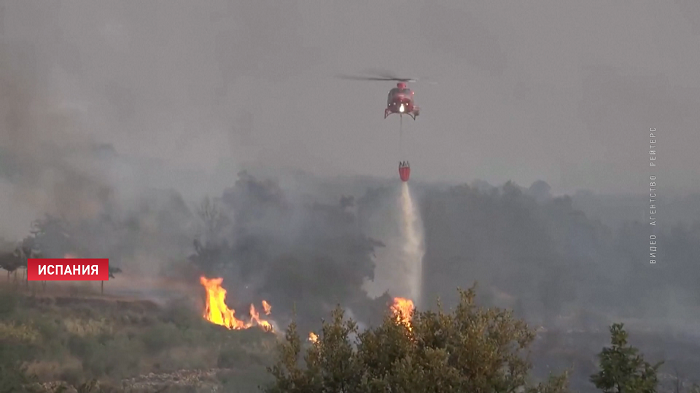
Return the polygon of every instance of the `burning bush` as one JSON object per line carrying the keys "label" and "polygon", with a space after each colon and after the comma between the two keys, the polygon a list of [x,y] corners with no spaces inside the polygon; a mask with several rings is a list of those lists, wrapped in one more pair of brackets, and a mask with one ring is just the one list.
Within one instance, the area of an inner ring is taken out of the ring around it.
{"label": "burning bush", "polygon": [[[236,310],[228,308],[226,301],[226,296],[227,292],[221,285],[224,278],[218,278],[208,279],[202,276],[199,280],[206,290],[206,305],[203,317],[210,322],[215,324],[220,325],[232,330],[239,330],[246,329],[257,326],[266,331],[274,331],[271,323],[261,318],[260,314],[253,304],[250,305],[249,314],[250,318],[248,322],[236,318]],[[262,307],[265,315],[271,314],[271,305],[266,301],[262,299]]]}
{"label": "burning bush", "polygon": [[[534,334],[523,321],[515,319],[511,312],[497,309],[481,309],[474,304],[475,292],[473,288],[467,291],[460,291],[461,301],[453,312],[413,312],[411,300],[398,298],[380,326],[360,333],[353,319],[346,319],[340,307],[336,309],[329,323],[324,322],[320,334],[310,336],[312,343],[301,357],[302,342],[293,322],[286,331],[286,341],[281,346],[277,363],[269,370],[276,380],[266,391],[272,393],[299,391],[309,392],[342,391],[434,391],[438,385],[441,392],[492,391],[515,391],[525,388],[530,365],[520,354],[534,339]],[[541,391],[560,392],[566,390],[566,377],[562,375],[536,387],[530,387],[529,391]]]}

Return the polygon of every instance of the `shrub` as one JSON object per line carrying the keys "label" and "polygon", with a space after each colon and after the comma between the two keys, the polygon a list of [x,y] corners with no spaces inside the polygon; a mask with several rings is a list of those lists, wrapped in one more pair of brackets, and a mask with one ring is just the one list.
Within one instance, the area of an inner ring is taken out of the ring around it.
{"label": "shrub", "polygon": [[217,362],[217,367],[222,368],[242,368],[246,366],[249,362],[249,360],[246,352],[243,348],[239,347],[228,347],[221,350],[218,357]]}
{"label": "shrub", "polygon": [[159,353],[166,349],[176,345],[181,341],[181,336],[180,332],[176,326],[167,322],[166,324],[159,324],[147,330],[142,336],[142,340],[147,350],[155,354]]}
{"label": "shrub", "polygon": [[5,319],[13,315],[18,305],[19,300],[17,294],[13,293],[8,290],[2,289],[4,290],[0,290],[0,319]]}
{"label": "shrub", "polygon": [[26,365],[24,363],[27,359],[27,354],[24,350],[24,346],[6,342],[0,345],[0,393],[24,393],[28,391],[26,386],[36,380],[34,376],[28,374]]}
{"label": "shrub", "polygon": [[655,393],[658,385],[657,370],[664,362],[653,365],[645,361],[638,349],[629,345],[627,341],[628,334],[624,329],[622,324],[614,324],[610,327],[611,339],[611,346],[603,349],[599,355],[600,371],[590,377],[591,382],[599,389],[606,393],[625,392]]}
{"label": "shrub", "polygon": [[286,342],[280,343],[278,363],[268,369],[275,381],[265,390],[270,393],[301,392],[381,392],[394,391],[491,392],[520,391],[556,393],[567,390],[566,376],[553,377],[549,382],[530,387],[526,382],[531,365],[521,354],[534,341],[534,332],[522,321],[515,319],[511,312],[498,309],[481,309],[474,304],[475,292],[473,288],[467,291],[460,291],[460,302],[453,312],[415,312],[409,324],[398,322],[394,316],[388,314],[381,325],[361,333],[352,319],[345,319],[343,310],[339,307],[334,311],[331,322],[324,322],[318,342],[309,346],[304,346],[293,322],[286,331]]}

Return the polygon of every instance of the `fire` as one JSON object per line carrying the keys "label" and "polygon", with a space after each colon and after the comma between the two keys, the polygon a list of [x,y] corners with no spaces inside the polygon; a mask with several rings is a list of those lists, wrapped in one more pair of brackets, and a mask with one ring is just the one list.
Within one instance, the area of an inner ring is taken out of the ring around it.
{"label": "fire", "polygon": [[309,335],[308,340],[313,343],[317,343],[318,341],[318,337],[314,332],[310,332]]}
{"label": "fire", "polygon": [[[236,311],[227,307],[226,302],[226,296],[227,292],[222,286],[223,278],[215,278],[209,279],[203,276],[199,280],[206,291],[206,306],[202,317],[211,323],[227,327],[232,330],[238,330],[247,329],[255,326],[259,327],[265,331],[272,332],[274,328],[269,321],[261,318],[260,313],[252,303],[249,310],[250,321],[244,321],[236,318]],[[395,297],[391,306],[391,310],[397,324],[403,324],[410,332],[412,329],[411,322],[412,314],[415,308],[413,301],[405,298]],[[262,310],[265,315],[270,315],[272,307],[266,300],[262,300]],[[318,343],[319,339],[318,335],[311,331],[308,336],[308,341],[314,343]]]}
{"label": "fire", "polygon": [[[259,313],[253,304],[250,305],[250,321],[247,322],[236,318],[234,309],[229,309],[225,301],[227,292],[221,285],[224,278],[218,278],[208,279],[202,275],[200,282],[204,287],[206,291],[206,305],[203,316],[208,321],[214,324],[224,326],[232,330],[238,330],[247,329],[253,326],[257,326],[266,331],[273,331],[273,327],[268,321],[261,319]],[[262,303],[265,315],[270,315],[271,306],[267,301],[263,300]]]}
{"label": "fire", "polygon": [[[409,299],[399,297],[395,297],[393,303],[391,306],[391,310],[394,315],[395,320],[397,324],[402,324],[406,327],[408,331],[412,331],[411,321],[412,317],[412,313],[415,309],[413,301]],[[308,341],[314,344],[318,343],[318,335],[313,332],[309,332]]]}
{"label": "fire", "polygon": [[264,330],[267,331],[272,331],[272,325],[268,322],[264,320],[260,319],[260,316],[252,303],[250,306],[251,325],[251,327],[253,322]]}
{"label": "fire", "polygon": [[393,305],[392,303],[391,309],[394,315],[395,319],[398,324],[404,324],[409,331],[413,330],[412,329],[411,322],[412,313],[415,309],[413,301],[409,299],[399,297],[395,297]]}

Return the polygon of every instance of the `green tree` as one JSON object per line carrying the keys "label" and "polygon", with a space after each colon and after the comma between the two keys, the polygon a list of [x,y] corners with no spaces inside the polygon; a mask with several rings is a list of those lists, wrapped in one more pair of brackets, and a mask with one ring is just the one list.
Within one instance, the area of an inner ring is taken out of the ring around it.
{"label": "green tree", "polygon": [[628,334],[624,329],[622,324],[613,324],[610,329],[611,337],[611,347],[605,347],[599,355],[600,371],[590,376],[590,380],[597,388],[606,393],[655,393],[658,386],[657,371],[663,362],[652,365],[644,360],[638,349],[627,344]]}
{"label": "green tree", "polygon": [[9,252],[4,252],[0,253],[0,268],[1,268],[7,271],[7,278],[9,282],[11,273],[16,272],[16,270],[22,267],[22,259],[16,250]]}
{"label": "green tree", "polygon": [[334,311],[330,322],[324,322],[317,341],[307,346],[300,337],[295,322],[287,328],[285,342],[280,344],[279,360],[268,370],[274,378],[274,383],[264,390],[269,393],[316,392],[377,392],[407,393],[412,392],[513,392],[518,391],[555,393],[567,391],[568,383],[566,375],[552,377],[548,382],[533,386],[527,381],[531,365],[522,354],[536,337],[525,323],[514,318],[511,311],[479,308],[475,304],[475,289],[460,292],[460,302],[454,311],[447,313],[440,306],[437,311],[412,312],[408,324],[388,313],[380,326],[359,333],[356,322],[345,318],[343,310],[339,307]]}
{"label": "green tree", "polygon": [[82,250],[79,248],[74,240],[74,234],[70,227],[69,223],[64,219],[52,216],[47,214],[43,219],[36,220],[32,224],[32,232],[31,246],[41,251],[44,258],[62,258],[67,254],[83,254]]}

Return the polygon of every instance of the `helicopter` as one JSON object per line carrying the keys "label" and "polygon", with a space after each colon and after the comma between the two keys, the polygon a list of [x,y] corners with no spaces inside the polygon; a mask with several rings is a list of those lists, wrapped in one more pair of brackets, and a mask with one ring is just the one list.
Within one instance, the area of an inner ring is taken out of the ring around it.
{"label": "helicopter", "polygon": [[[402,123],[403,115],[407,115],[415,121],[420,112],[420,108],[414,103],[414,92],[406,86],[408,82],[415,82],[417,79],[403,78],[396,77],[390,73],[382,71],[370,71],[374,76],[359,76],[337,75],[342,79],[372,81],[396,81],[397,85],[389,91],[387,99],[387,106],[384,112],[384,119],[393,114],[398,114],[401,120],[399,127],[399,136],[400,154],[403,160],[403,152],[401,140],[402,136]],[[406,160],[399,161],[399,176],[402,182],[407,183],[410,177],[410,163]]]}
{"label": "helicopter", "polygon": [[414,91],[407,87],[407,82],[416,82],[416,79],[406,78],[398,78],[390,74],[382,73],[384,75],[368,77],[340,75],[340,79],[374,81],[397,81],[397,86],[391,89],[388,94],[387,103],[384,113],[384,119],[393,114],[397,114],[400,116],[407,115],[415,121],[420,112],[420,108],[414,103]]}

